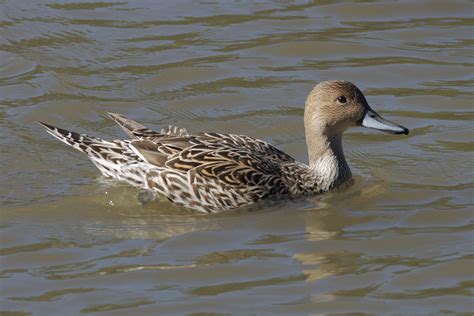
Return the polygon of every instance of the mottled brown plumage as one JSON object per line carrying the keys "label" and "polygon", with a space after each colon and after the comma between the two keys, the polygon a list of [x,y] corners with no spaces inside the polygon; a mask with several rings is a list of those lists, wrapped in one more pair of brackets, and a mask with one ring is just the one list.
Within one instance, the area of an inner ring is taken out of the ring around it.
{"label": "mottled brown plumage", "polygon": [[108,141],[68,131],[42,123],[53,136],[87,154],[104,175],[129,182],[134,185],[155,191],[180,205],[204,212],[215,212],[232,209],[246,205],[274,196],[296,197],[323,192],[336,187],[350,179],[351,173],[342,149],[342,134],[347,128],[360,125],[395,133],[409,133],[406,128],[384,120],[371,109],[361,91],[351,83],[344,81],[328,81],[317,85],[307,97],[305,111],[305,126],[309,157],[309,165],[297,162],[290,156],[264,141],[242,135],[211,133],[190,134],[184,129],[171,126],[158,132],[152,130],[119,114],[108,114],[132,139]]}

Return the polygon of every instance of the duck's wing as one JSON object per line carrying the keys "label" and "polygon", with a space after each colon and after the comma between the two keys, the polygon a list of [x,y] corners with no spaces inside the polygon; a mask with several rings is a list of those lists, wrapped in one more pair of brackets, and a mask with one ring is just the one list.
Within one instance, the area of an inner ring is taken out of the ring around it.
{"label": "duck's wing", "polygon": [[282,182],[281,171],[281,165],[294,162],[293,158],[265,142],[245,136],[222,134],[207,133],[190,136],[171,138],[165,138],[158,142],[143,140],[132,140],[130,146],[141,159],[157,167],[147,175],[148,186],[155,189],[172,201],[187,207],[211,212],[229,209],[253,203],[268,196],[278,193],[287,193],[288,187]]}
{"label": "duck's wing", "polygon": [[[242,174],[242,168],[253,169],[248,171],[264,172],[269,174],[279,171],[279,165],[296,162],[292,157],[273,146],[263,141],[246,136],[229,134],[204,133],[200,134],[178,137],[168,137],[152,141],[145,139],[132,140],[130,144],[138,155],[142,156],[143,160],[157,166],[184,172],[191,170],[197,170],[205,176],[221,179],[223,181],[230,181],[223,169],[233,168],[236,175]],[[223,165],[229,168],[216,168]],[[234,179],[234,182],[243,183]]]}
{"label": "duck's wing", "polygon": [[121,114],[108,112],[110,118],[116,122],[125,132],[130,138],[135,139],[146,139],[151,141],[165,137],[169,137],[188,136],[188,132],[183,128],[176,127],[171,125],[163,129],[159,132],[150,129],[136,122]]}

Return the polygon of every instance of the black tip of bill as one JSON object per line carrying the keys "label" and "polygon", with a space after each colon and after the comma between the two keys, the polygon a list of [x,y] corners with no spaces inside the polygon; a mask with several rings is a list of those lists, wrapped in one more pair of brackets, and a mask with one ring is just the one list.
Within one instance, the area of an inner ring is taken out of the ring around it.
{"label": "black tip of bill", "polygon": [[361,126],[381,131],[392,134],[401,134],[408,135],[410,131],[405,127],[392,122],[387,120],[383,118],[378,114],[374,111],[370,109],[365,115],[362,121]]}
{"label": "black tip of bill", "polygon": [[409,133],[409,129],[405,127],[401,126],[399,126],[403,128],[403,130],[400,134],[408,135]]}

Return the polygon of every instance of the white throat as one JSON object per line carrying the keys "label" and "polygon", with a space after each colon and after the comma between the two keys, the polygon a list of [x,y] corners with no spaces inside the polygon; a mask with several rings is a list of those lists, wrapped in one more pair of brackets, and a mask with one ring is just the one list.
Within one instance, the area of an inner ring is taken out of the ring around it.
{"label": "white throat", "polygon": [[321,182],[319,188],[325,191],[337,186],[341,184],[351,178],[351,172],[349,167],[343,156],[341,157],[337,155],[333,152],[326,152],[312,163],[310,167],[311,167],[318,178]]}
{"label": "white throat", "polygon": [[336,187],[351,178],[351,171],[346,161],[342,147],[342,133],[328,135],[327,133],[318,131],[320,133],[313,134],[307,138],[308,148],[309,153],[310,167],[320,182],[319,184],[320,188],[325,191],[330,189]]}

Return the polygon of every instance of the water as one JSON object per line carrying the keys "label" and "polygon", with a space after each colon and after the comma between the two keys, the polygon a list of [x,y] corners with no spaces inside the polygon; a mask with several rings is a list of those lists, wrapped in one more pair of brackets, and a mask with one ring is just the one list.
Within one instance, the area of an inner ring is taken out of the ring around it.
{"label": "water", "polygon": [[[14,0],[0,2],[0,118],[1,310],[34,315],[96,314],[100,315],[221,313],[250,314],[407,314],[411,315],[470,314],[473,309],[473,150],[473,6],[471,1],[381,1],[247,2],[181,1],[81,2]],[[307,199],[263,205],[259,211],[238,211],[215,215],[196,214],[160,200],[142,204],[144,193],[128,186],[103,179],[85,157],[51,138],[35,121],[39,120],[96,136],[113,139],[126,136],[106,115],[106,111],[120,112],[155,129],[174,123],[193,132],[214,131],[245,134],[267,140],[302,161],[307,159],[302,122],[304,98],[314,84],[325,79],[353,80],[367,95],[369,103],[385,117],[411,128],[410,136],[393,136],[361,129],[350,130],[345,136],[345,148],[356,182],[345,190]]]}

